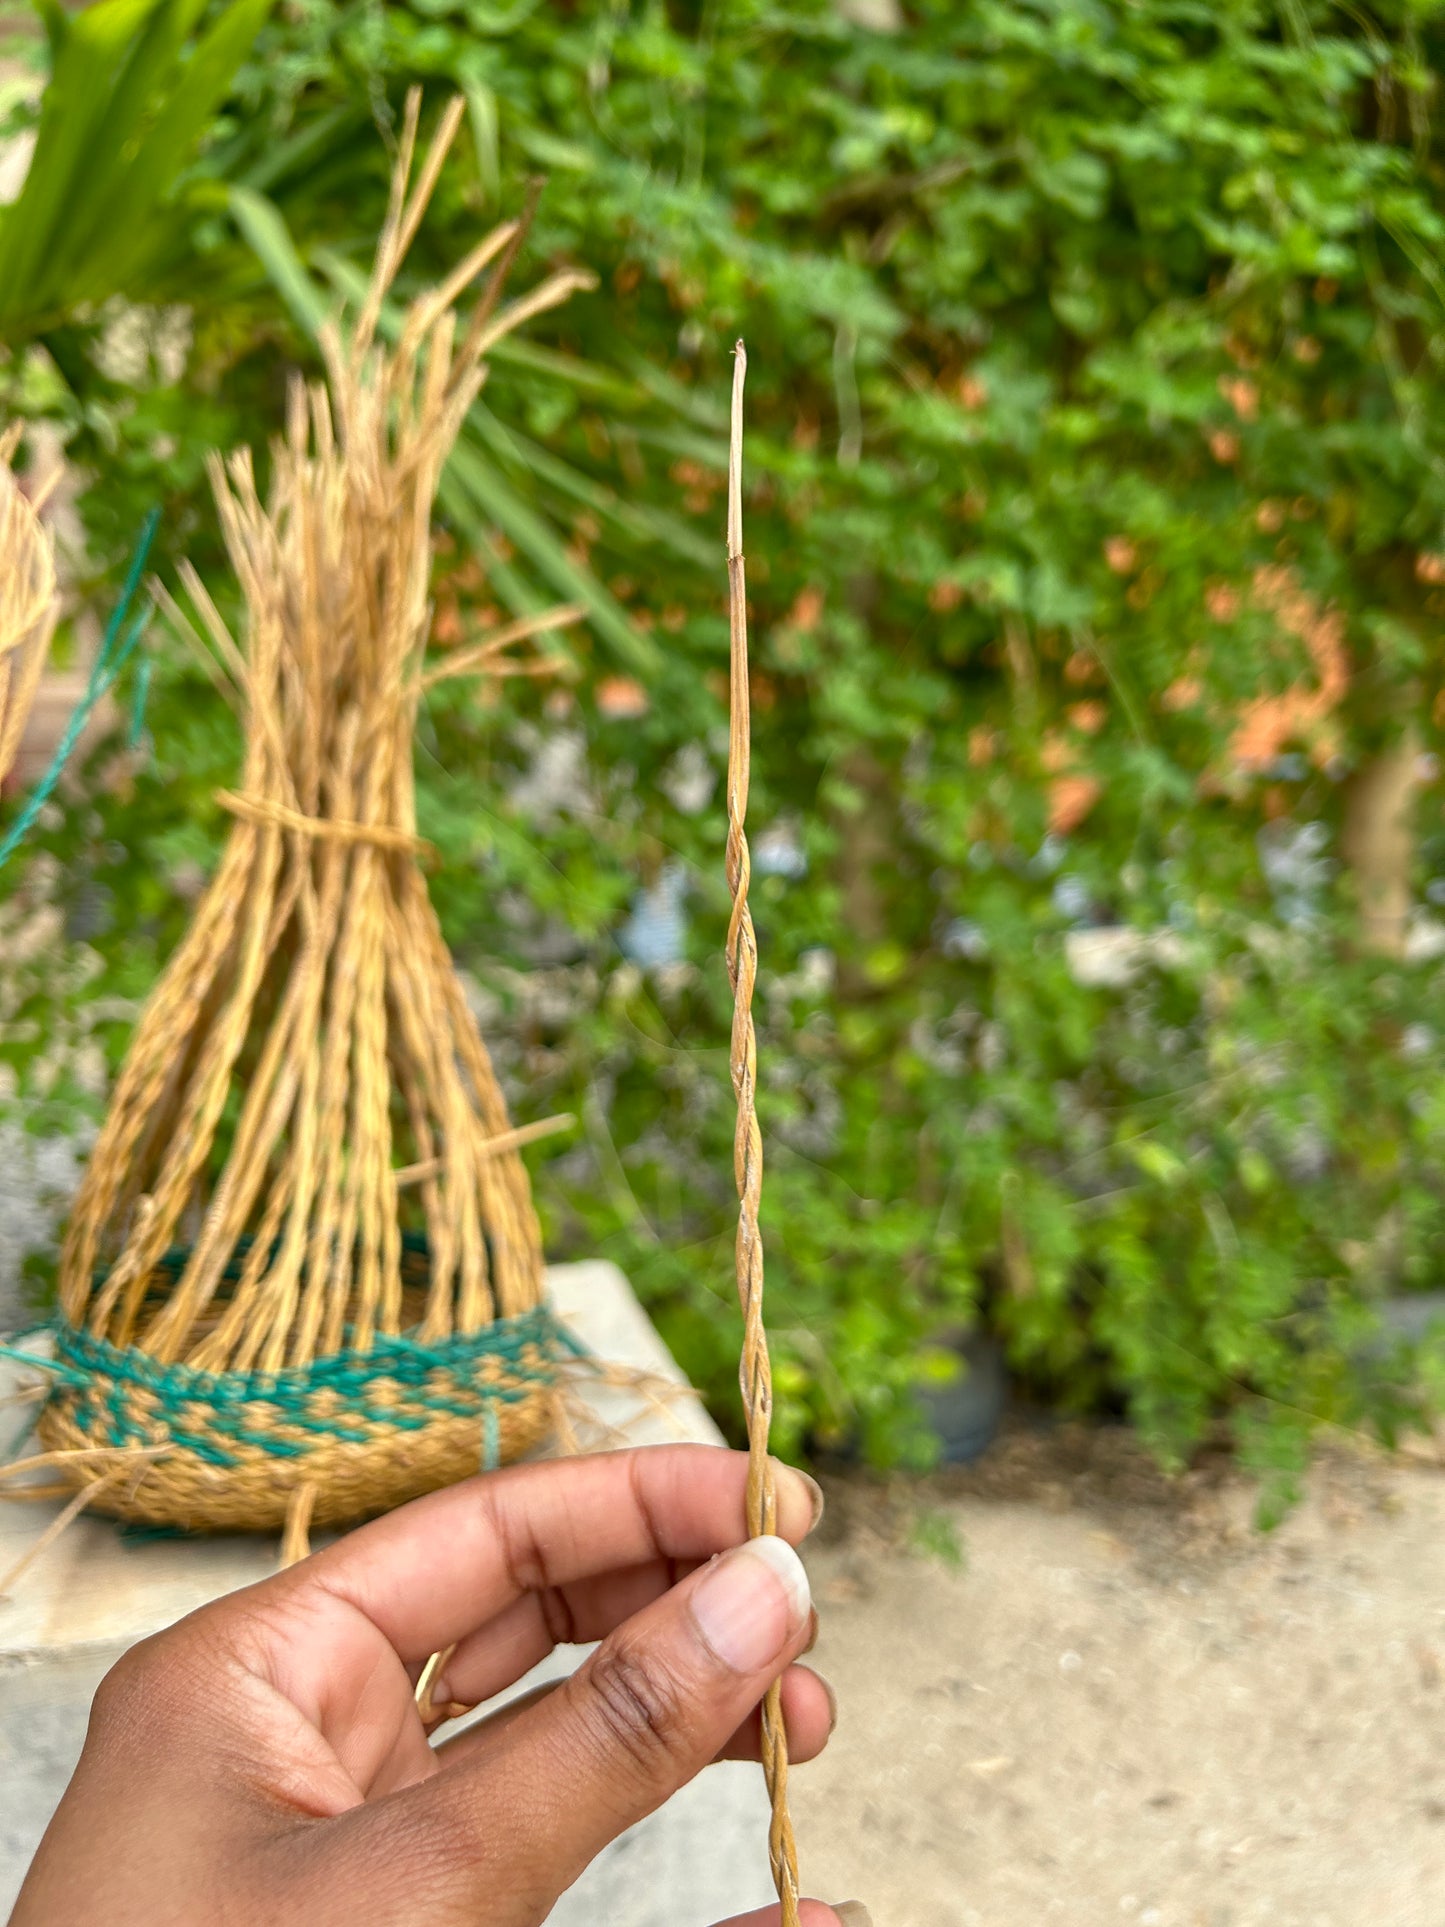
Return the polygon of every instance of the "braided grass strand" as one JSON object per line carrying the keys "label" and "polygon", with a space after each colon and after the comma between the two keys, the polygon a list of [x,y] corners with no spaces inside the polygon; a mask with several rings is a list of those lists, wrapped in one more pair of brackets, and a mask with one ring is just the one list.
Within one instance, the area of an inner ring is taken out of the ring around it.
{"label": "braided grass strand", "polygon": [[[756,940],[748,903],[750,859],[745,829],[750,773],[750,727],[745,568],[742,543],[741,460],[746,351],[741,340],[736,343],[731,421],[727,544],[731,661],[726,868],[732,903],[726,957],[735,1002],[731,1039],[731,1073],[737,1104],[734,1164],[740,1206],[736,1248],[737,1281],[744,1322],[740,1380],[749,1438],[748,1525],[751,1537],[776,1532],[776,1495],[768,1443],[772,1411],[771,1368],[763,1316],[764,1262],[759,1220],[763,1149],[755,1107],[756,1045],[752,1006],[757,966]],[[769,1688],[761,1714],[762,1760],[772,1806],[769,1847],[774,1883],[780,1899],[782,1927],[799,1927],[799,1886],[796,1849],[787,1798],[788,1756],[779,1683]]]}

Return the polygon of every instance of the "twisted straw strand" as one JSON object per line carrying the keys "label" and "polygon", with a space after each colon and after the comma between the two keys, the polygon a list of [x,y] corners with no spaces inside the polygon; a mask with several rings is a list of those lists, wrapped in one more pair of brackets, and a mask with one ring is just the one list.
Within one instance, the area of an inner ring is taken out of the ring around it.
{"label": "twisted straw strand", "polygon": [[[726,957],[735,1002],[731,1040],[731,1074],[738,1107],[734,1159],[740,1207],[736,1247],[736,1274],[744,1322],[740,1380],[749,1438],[747,1513],[750,1536],[776,1533],[776,1496],[768,1443],[772,1409],[771,1367],[763,1313],[764,1268],[759,1219],[763,1149],[755,1109],[756,1045],[752,1006],[757,964],[756,940],[748,903],[750,860],[745,824],[750,772],[750,726],[745,569],[742,545],[741,468],[745,348],[741,339],[736,343],[731,422],[727,536],[731,665],[726,867],[732,902]],[[775,1682],[764,1699],[761,1717],[761,1754],[772,1807],[769,1847],[774,1883],[781,1903],[781,1927],[799,1927],[799,1887],[796,1850],[787,1799],[788,1755],[779,1684]]]}

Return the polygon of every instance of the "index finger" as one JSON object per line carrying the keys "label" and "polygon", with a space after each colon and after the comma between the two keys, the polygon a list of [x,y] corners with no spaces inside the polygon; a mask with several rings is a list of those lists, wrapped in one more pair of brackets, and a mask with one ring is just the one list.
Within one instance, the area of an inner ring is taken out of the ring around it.
{"label": "index finger", "polygon": [[[648,1562],[696,1563],[745,1540],[748,1455],[721,1447],[681,1444],[643,1447],[572,1459],[529,1464],[480,1475],[401,1507],[292,1569],[297,1588],[315,1587],[356,1607],[379,1629],[406,1662],[424,1659],[489,1621],[520,1597]],[[776,1466],[778,1535],[797,1545],[821,1513],[821,1493],[808,1475],[780,1464]]]}

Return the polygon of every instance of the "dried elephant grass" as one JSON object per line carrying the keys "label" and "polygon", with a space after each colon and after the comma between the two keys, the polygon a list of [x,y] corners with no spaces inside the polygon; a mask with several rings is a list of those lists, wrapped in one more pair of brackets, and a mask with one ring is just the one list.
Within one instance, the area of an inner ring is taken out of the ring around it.
{"label": "dried elephant grass", "polygon": [[19,425],[0,436],[0,781],[11,771],[47,657],[58,611],[54,548],[36,510],[19,485],[11,466],[20,439]]}
{"label": "dried elephant grass", "polygon": [[[220,800],[235,820],[215,877],[140,1020],[76,1204],[62,1253],[55,1384],[39,1422],[40,1438],[100,1511],[184,1528],[273,1527],[308,1507],[317,1524],[364,1515],[528,1448],[550,1422],[561,1336],[542,1304],[541,1244],[518,1141],[427,893],[415,820],[411,743],[421,692],[440,675],[525,673],[514,645],[576,615],[557,609],[427,667],[432,506],[443,466],[484,377],[488,348],[515,323],[560,301],[586,278],[563,272],[505,308],[499,296],[521,236],[515,221],[495,229],[380,340],[395,277],[431,195],[460,114],[449,111],[411,186],[418,111],[413,98],[368,295],[351,324],[324,331],[325,385],[295,384],[265,503],[246,451],[211,470],[223,533],[248,611],[244,642],[235,640],[195,572],[182,572],[196,623],[164,599],[246,721],[244,775]],[[464,322],[455,303],[483,275],[482,295]]]}

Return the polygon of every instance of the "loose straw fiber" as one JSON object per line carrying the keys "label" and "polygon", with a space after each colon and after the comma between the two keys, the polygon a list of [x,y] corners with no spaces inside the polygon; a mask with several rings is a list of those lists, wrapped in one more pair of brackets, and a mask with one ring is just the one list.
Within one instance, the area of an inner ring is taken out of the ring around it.
{"label": "loose straw fiber", "polygon": [[[238,642],[194,572],[181,572],[198,627],[163,599],[245,721],[244,774],[219,800],[234,820],[215,878],[139,1021],[62,1248],[56,1383],[39,1423],[41,1440],[56,1453],[109,1445],[132,1470],[95,1493],[92,1504],[114,1514],[190,1528],[274,1527],[313,1504],[316,1525],[373,1511],[527,1449],[546,1427],[561,1337],[541,1304],[541,1242],[515,1134],[426,891],[415,821],[411,742],[421,690],[443,674],[527,671],[505,649],[576,614],[557,610],[427,668],[432,506],[443,465],[483,380],[485,352],[512,324],[560,301],[586,277],[560,273],[505,309],[497,303],[521,230],[506,222],[401,315],[390,346],[378,342],[389,294],[461,118],[455,102],[411,186],[418,106],[412,98],[369,292],[351,327],[324,329],[325,385],[293,386],[285,438],[274,447],[269,500],[260,500],[249,452],[211,463],[220,522],[248,615]],[[91,1456],[55,1462],[88,1484],[103,1470]],[[456,300],[489,269],[476,309],[459,321]]]}
{"label": "loose straw fiber", "polygon": [[0,781],[10,772],[24,731],[50,645],[58,610],[54,556],[50,539],[10,467],[19,441],[19,425],[0,435]]}
{"label": "loose straw fiber", "polygon": [[[744,1319],[740,1380],[749,1440],[747,1515],[750,1536],[776,1533],[776,1493],[768,1445],[773,1399],[769,1349],[763,1318],[764,1264],[759,1218],[762,1178],[762,1141],[756,1114],[756,1039],[751,1009],[757,969],[757,945],[748,902],[750,857],[745,828],[750,776],[750,715],[745,568],[742,540],[741,475],[746,352],[741,340],[736,343],[731,415],[727,542],[731,657],[726,870],[732,905],[726,956],[734,1001],[730,1061],[737,1106],[734,1160],[740,1206],[735,1255],[737,1286]],[[770,1686],[761,1710],[761,1755],[772,1806],[769,1843],[772,1874],[781,1905],[781,1927],[799,1927],[799,1881],[796,1849],[787,1798],[788,1753],[779,1682]]]}

